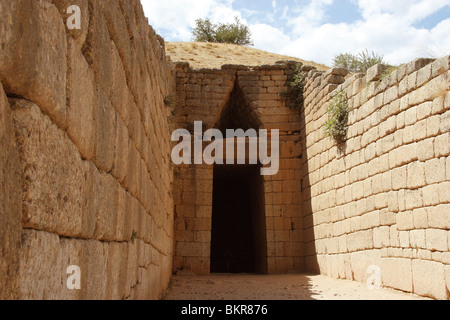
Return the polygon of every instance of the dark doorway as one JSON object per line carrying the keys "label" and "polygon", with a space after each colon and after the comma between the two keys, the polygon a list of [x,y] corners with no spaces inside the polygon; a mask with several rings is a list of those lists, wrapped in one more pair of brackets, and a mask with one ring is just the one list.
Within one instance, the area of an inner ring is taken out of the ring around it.
{"label": "dark doorway", "polygon": [[215,166],[214,173],[213,214],[211,253],[211,273],[266,273],[266,243],[262,179],[259,166],[227,166]]}

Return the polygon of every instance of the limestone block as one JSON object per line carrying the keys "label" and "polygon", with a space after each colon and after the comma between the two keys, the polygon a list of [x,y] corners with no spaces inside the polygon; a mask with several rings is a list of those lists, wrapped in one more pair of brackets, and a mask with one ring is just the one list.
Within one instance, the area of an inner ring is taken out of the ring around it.
{"label": "limestone block", "polygon": [[450,203],[450,192],[448,192],[450,189],[450,181],[445,181],[447,182],[443,182],[438,185],[439,201],[441,203]]}
{"label": "limestone block", "polygon": [[419,209],[414,209],[412,212],[414,223],[415,228],[417,229],[421,229],[428,228],[428,210],[425,208],[417,208]]}
{"label": "limestone block", "polygon": [[373,81],[377,81],[381,79],[382,74],[387,70],[387,66],[382,64],[378,64],[368,69],[366,77],[366,82],[368,83]]}
{"label": "limestone block", "polygon": [[409,103],[412,105],[417,105],[422,103],[426,101],[431,101],[440,96],[445,94],[449,89],[450,84],[447,73],[445,73],[431,80],[423,86],[411,93]]}
{"label": "limestone block", "polygon": [[[435,151],[436,145],[440,146],[440,144],[435,142],[435,138],[431,138],[417,142],[418,161],[424,161],[432,159],[435,155]],[[443,149],[445,150],[445,146]]]}
{"label": "limestone block", "polygon": [[450,131],[450,110],[441,115],[440,128],[440,132],[443,133],[449,133]]}
{"label": "limestone block", "polygon": [[126,263],[126,293],[125,300],[133,299],[130,297],[132,288],[136,287],[138,280],[138,267],[137,244],[137,240],[133,243],[129,242],[127,244],[127,251],[128,251]]}
{"label": "limestone block", "polygon": [[[61,278],[61,285],[55,288],[55,295],[57,299],[70,300],[79,300],[81,297],[81,290],[71,290],[66,286],[69,277],[74,274],[67,273],[69,266],[76,266],[80,267],[82,259],[82,247],[83,241],[79,240],[61,238],[60,243],[59,250],[60,262],[58,265],[61,269],[57,271]],[[81,269],[81,278],[86,275]]]}
{"label": "limestone block", "polygon": [[423,201],[422,192],[421,190],[406,190],[405,193],[405,206],[406,210],[410,210],[412,209],[419,208],[423,205]]}
{"label": "limestone block", "polygon": [[423,202],[425,206],[431,206],[439,204],[439,184],[434,184],[432,185],[428,185],[422,189],[423,195]]}
{"label": "limestone block", "polygon": [[120,116],[126,124],[129,120],[129,109],[133,108],[134,100],[128,88],[127,83],[126,75],[124,69],[121,58],[117,49],[116,44],[112,43],[112,88],[109,97],[112,104],[116,111]]}
{"label": "limestone block", "polygon": [[122,265],[121,261],[125,258],[120,255],[120,246],[126,246],[126,244],[119,244],[114,242],[112,243],[104,243],[104,249],[107,253],[108,257],[106,269],[106,280],[105,299],[110,300],[118,300],[122,298],[120,280],[125,277],[124,270],[122,269]]}
{"label": "limestone block", "polygon": [[412,61],[407,64],[407,74],[411,74],[416,71],[418,71],[422,68],[433,62],[435,59],[422,58],[418,58]]}
{"label": "limestone block", "polygon": [[111,91],[113,75],[112,74],[112,46],[105,18],[102,13],[100,7],[101,6],[100,2],[90,0],[89,5],[90,17],[89,30],[84,44],[82,49],[86,59],[93,69],[96,81],[103,89],[108,97]]}
{"label": "limestone block", "polygon": [[67,50],[65,26],[57,8],[45,0],[37,1],[26,0],[16,1],[2,0],[0,14],[0,80],[4,87],[5,92],[9,95],[26,99],[36,103],[61,128],[66,129],[66,96]]}
{"label": "limestone block", "polygon": [[384,227],[379,227],[374,229],[373,231],[373,235],[374,247],[377,248],[384,248],[389,246],[390,245],[390,241],[389,237],[390,235],[390,231],[388,226],[382,226]]}
{"label": "limestone block", "polygon": [[88,0],[50,0],[58,9],[60,13],[63,18],[64,25],[67,26],[67,22],[69,18],[73,16],[74,12],[68,12],[68,8],[73,5],[77,5],[80,9],[81,29],[71,29],[67,28],[66,31],[75,41],[77,48],[81,50],[82,46],[86,39],[87,34],[89,29],[89,7]]}
{"label": "limestone block", "polygon": [[363,231],[355,232],[348,235],[348,239],[347,243],[349,252],[352,252],[362,250],[372,249],[374,244],[373,243],[373,230],[365,230]]}
{"label": "limestone block", "polygon": [[400,290],[408,292],[413,292],[413,277],[411,267],[411,259],[388,258],[384,258],[382,261],[382,281],[383,285],[389,287]]}
{"label": "limestone block", "polygon": [[415,124],[417,121],[417,107],[412,107],[405,111],[405,125],[408,126]]}
{"label": "limestone block", "polygon": [[440,132],[441,120],[441,116],[437,115],[436,116],[432,116],[426,119],[427,123],[426,125],[427,129],[427,135],[428,137],[437,136]]}
{"label": "limestone block", "polygon": [[82,230],[82,213],[81,208],[82,192],[84,188],[84,168],[78,151],[64,132],[57,127],[51,120],[42,113],[38,106],[26,100],[10,99],[12,105],[17,137],[21,154],[24,186],[22,223],[26,227],[53,232],[66,236],[78,236]]}
{"label": "limestone block", "polygon": [[95,154],[96,134],[96,117],[95,110],[97,106],[97,100],[94,80],[94,76],[87,62],[73,39],[68,38],[68,58],[67,97],[68,101],[67,110],[67,120],[68,128],[67,132],[72,141],[75,143],[82,157],[87,160],[92,160]]}
{"label": "limestone block", "polygon": [[429,64],[427,65],[418,71],[417,78],[417,86],[419,87],[421,86],[430,80],[432,76],[432,64]]}
{"label": "limestone block", "polygon": [[410,233],[410,242],[411,248],[416,249],[425,249],[426,247],[426,241],[425,230],[421,229],[417,229],[415,230],[411,230]]}
{"label": "limestone block", "polygon": [[121,117],[117,116],[116,118],[117,122],[116,130],[115,143],[113,164],[111,173],[120,183],[123,182],[127,174],[129,164],[128,161],[129,161],[128,157],[130,145],[130,140],[127,128]]}
{"label": "limestone block", "polygon": [[412,263],[412,271],[413,279],[414,293],[424,296],[432,297],[436,299],[448,299],[446,288],[444,265],[440,263],[429,261],[415,259]]}
{"label": "limestone block", "polygon": [[106,255],[107,253],[104,249],[103,243],[95,240],[82,241],[81,255],[81,262],[80,266],[81,272],[81,285],[82,289],[80,293],[81,297],[80,298],[84,300],[104,300],[106,296],[107,280],[106,281],[107,263],[108,258]]}
{"label": "limestone block", "polygon": [[447,238],[449,234],[449,230],[435,229],[427,229],[426,232],[426,241],[427,249],[433,251],[440,251],[444,252],[448,251],[448,240]]}
{"label": "limestone block", "polygon": [[0,193],[0,251],[2,252],[0,262],[0,274],[2,278],[2,284],[0,287],[0,300],[6,300],[19,299],[17,277],[19,265],[19,254],[21,231],[22,199],[21,176],[21,167],[18,148],[14,136],[14,129],[12,116],[9,104],[0,83],[0,151]]}
{"label": "limestone block", "polygon": [[432,64],[432,77],[436,77],[441,74],[444,73],[450,69],[450,56],[448,55],[434,61]]}
{"label": "limestone block", "polygon": [[105,172],[111,171],[113,164],[114,158],[116,134],[117,126],[116,113],[111,104],[108,97],[104,91],[99,85],[97,88],[96,118],[96,133],[97,141],[95,145],[95,162],[99,169]]}
{"label": "limestone block", "polygon": [[96,218],[98,206],[98,197],[93,196],[96,192],[98,188],[99,182],[100,174],[96,166],[91,162],[84,162],[84,173],[85,171],[84,187],[82,197],[82,231],[80,236],[88,239],[93,237],[95,231],[96,223]]}
{"label": "limestone block", "polygon": [[[446,108],[445,107],[445,96],[443,95],[434,99],[432,103],[431,110],[431,114],[435,115],[436,114],[440,114],[444,112],[445,112]],[[449,93],[445,94],[448,95],[449,95]],[[428,104],[430,103],[429,101]]]}
{"label": "limestone block", "polygon": [[403,167],[393,169],[392,172],[392,186],[393,190],[399,190],[405,188],[407,185],[407,166],[403,166]]}
{"label": "limestone block", "polygon": [[415,189],[421,187],[425,185],[425,174],[424,163],[416,161],[411,163],[410,163],[407,168],[407,187],[411,189]]}
{"label": "limestone block", "polygon": [[443,181],[445,180],[445,159],[443,158],[441,159],[432,159],[425,162],[425,172],[426,182],[427,184],[431,184]]}
{"label": "limestone block", "polygon": [[401,212],[396,215],[397,229],[400,231],[413,230],[414,228],[414,222],[412,213],[408,211],[404,211],[406,212]]}
{"label": "limestone block", "polygon": [[370,275],[367,271],[369,266],[381,266],[382,262],[380,252],[379,250],[369,250],[365,251],[357,252],[350,253],[350,265],[354,280],[365,284],[367,280]]}
{"label": "limestone block", "polygon": [[60,251],[60,243],[58,235],[34,230],[24,230],[22,238],[20,254],[20,267],[18,275],[20,280],[19,285],[20,298],[27,300],[52,300],[60,298],[54,294],[62,291],[61,286],[66,285],[66,281],[61,281],[67,277],[67,273],[61,274],[61,261],[59,257]]}
{"label": "limestone block", "polygon": [[446,163],[446,179],[449,180],[450,180],[450,155],[448,158],[447,156]]}
{"label": "limestone block", "polygon": [[94,193],[97,199],[98,206],[96,209],[96,224],[93,238],[97,240],[107,241],[111,241],[115,240],[117,219],[117,196],[119,187],[115,179],[111,175],[102,173],[99,177],[98,184],[94,185],[95,191]]}

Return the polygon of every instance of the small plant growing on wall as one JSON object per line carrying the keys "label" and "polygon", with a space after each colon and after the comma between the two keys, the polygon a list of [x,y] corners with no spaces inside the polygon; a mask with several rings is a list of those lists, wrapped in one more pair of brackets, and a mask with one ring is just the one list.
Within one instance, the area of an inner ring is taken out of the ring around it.
{"label": "small plant growing on wall", "polygon": [[287,84],[288,90],[285,92],[281,93],[282,98],[286,99],[286,106],[291,109],[300,111],[303,105],[304,101],[303,92],[304,94],[304,83],[305,75],[301,69],[300,63],[296,68],[292,76],[288,80]]}
{"label": "small plant growing on wall", "polygon": [[346,139],[348,128],[348,117],[349,113],[348,108],[348,100],[345,91],[339,91],[334,97],[330,103],[328,110],[328,119],[324,125],[324,132],[326,136],[334,140],[338,144],[344,143]]}

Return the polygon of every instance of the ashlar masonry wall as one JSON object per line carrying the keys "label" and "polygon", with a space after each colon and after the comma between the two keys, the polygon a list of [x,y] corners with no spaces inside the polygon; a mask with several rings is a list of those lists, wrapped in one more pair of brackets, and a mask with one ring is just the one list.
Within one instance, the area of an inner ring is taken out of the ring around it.
{"label": "ashlar masonry wall", "polygon": [[[0,0],[0,145],[0,244],[2,255],[0,262],[0,299],[157,299],[167,285],[171,276],[173,249],[173,225],[172,172],[170,162],[170,131],[164,99],[176,90],[170,62],[166,61],[164,42],[149,26],[138,0],[111,0],[107,1],[85,0]],[[81,30],[67,29],[67,8],[76,4],[81,10]],[[81,290],[71,290],[67,287],[68,269],[72,264],[80,268]]]}
{"label": "ashlar masonry wall", "polygon": [[[306,160],[303,180],[303,203],[306,265],[307,269],[337,278],[355,280],[365,282],[376,270],[380,271],[383,286],[440,299],[448,299],[450,286],[450,94],[449,56],[437,60],[417,59],[401,67],[382,79],[383,68],[379,65],[370,69],[367,74],[357,74],[333,84],[329,80],[337,77],[342,70],[336,69],[323,73],[314,70],[309,72],[305,89],[305,120],[301,135],[305,137],[303,154]],[[350,110],[348,135],[345,145],[340,149],[328,138],[324,137],[323,126],[328,117],[327,110],[332,96],[342,90],[346,93]]]}
{"label": "ashlar masonry wall", "polygon": [[[260,217],[255,223],[259,224],[261,232],[257,240],[260,245],[259,254],[258,271],[264,273],[283,273],[304,268],[303,249],[303,232],[301,202],[301,184],[302,152],[300,132],[301,124],[300,114],[286,107],[280,93],[287,90],[286,82],[295,67],[294,63],[284,62],[271,66],[250,67],[229,65],[217,70],[206,69],[192,70],[187,63],[177,64],[177,103],[175,118],[179,128],[185,128],[193,132],[194,121],[202,121],[204,131],[213,128],[222,130],[235,128],[229,127],[221,128],[221,124],[226,116],[227,105],[233,103],[241,109],[232,117],[238,129],[278,129],[280,133],[280,170],[276,175],[261,177],[262,199]],[[188,269],[200,274],[209,274],[211,269],[211,253],[214,165],[181,165],[175,167],[174,199],[175,203],[175,240],[174,271]],[[232,102],[239,97],[239,101]]]}

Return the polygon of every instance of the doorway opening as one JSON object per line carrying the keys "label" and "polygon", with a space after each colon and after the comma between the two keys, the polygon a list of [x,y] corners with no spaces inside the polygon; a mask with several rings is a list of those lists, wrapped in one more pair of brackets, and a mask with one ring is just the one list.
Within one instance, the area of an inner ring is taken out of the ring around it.
{"label": "doorway opening", "polygon": [[260,167],[256,165],[229,166],[223,165],[217,165],[214,169],[213,204],[212,221],[211,262],[211,273],[267,273],[267,254],[263,183],[263,178],[260,174]]}

